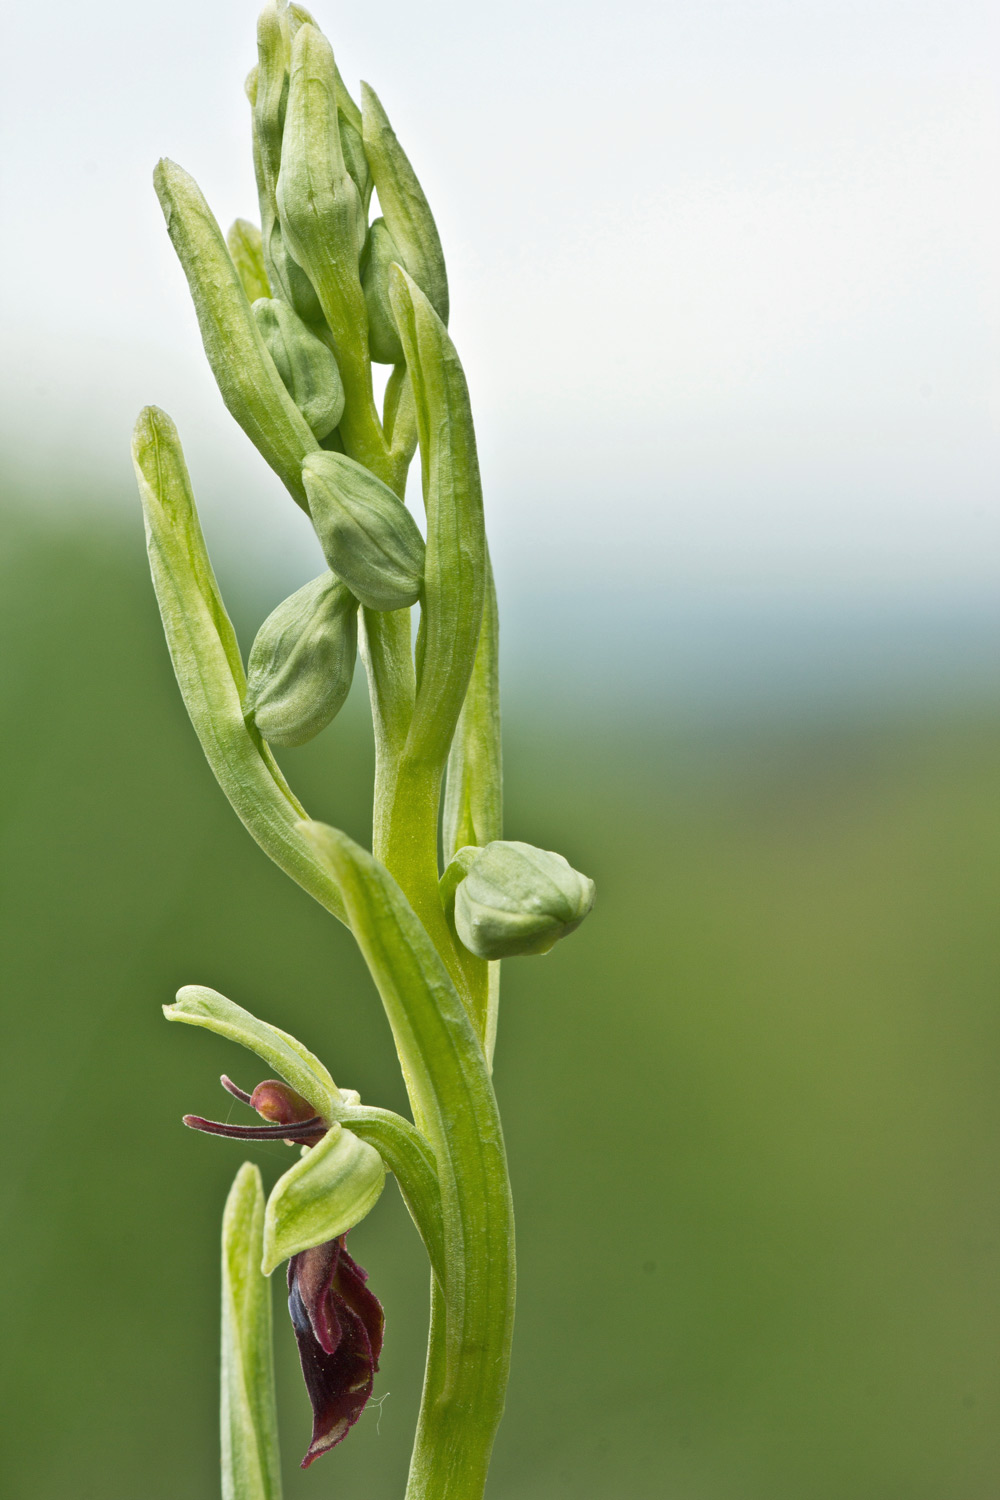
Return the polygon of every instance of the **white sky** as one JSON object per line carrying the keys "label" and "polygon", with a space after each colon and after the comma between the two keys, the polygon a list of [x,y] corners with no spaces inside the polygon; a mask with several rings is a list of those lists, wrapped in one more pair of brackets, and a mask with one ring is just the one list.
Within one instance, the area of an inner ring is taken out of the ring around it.
{"label": "white sky", "polygon": [[[449,262],[455,335],[473,388],[493,538],[504,574],[522,587],[588,587],[603,576],[651,605],[663,593],[854,597],[985,596],[1000,580],[997,480],[1000,454],[1000,57],[996,6],[986,0],[557,0],[319,3],[315,8],[350,85],[363,75],[376,86],[435,208]],[[117,496],[128,494],[127,435],[139,406],[155,400],[178,420],[211,536],[230,559],[258,566],[275,552],[303,579],[314,555],[304,526],[217,398],[149,180],[156,157],[167,153],[196,175],[222,222],[256,214],[242,78],[254,59],[255,5],[227,0],[138,5],[132,0],[56,1],[7,11],[2,182],[6,229],[0,247],[7,357],[0,452],[36,467],[48,495],[66,461]]]}

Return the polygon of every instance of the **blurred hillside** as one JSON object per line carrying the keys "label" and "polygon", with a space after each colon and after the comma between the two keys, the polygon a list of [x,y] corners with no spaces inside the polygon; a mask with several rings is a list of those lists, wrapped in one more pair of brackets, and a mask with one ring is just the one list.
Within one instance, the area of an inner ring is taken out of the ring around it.
{"label": "blurred hillside", "polygon": [[[598,880],[600,904],[583,930],[544,961],[507,964],[497,1071],[517,1201],[521,1260],[514,1376],[489,1493],[497,1500],[663,1500],[992,1500],[1000,1487],[1000,1213],[995,1186],[1000,1137],[997,892],[1000,887],[1000,710],[987,685],[988,638],[976,638],[979,666],[944,692],[950,673],[908,671],[904,691],[893,691],[891,650],[876,690],[853,694],[850,658],[825,674],[791,616],[778,636],[804,667],[792,691],[778,652],[731,713],[622,673],[611,713],[571,631],[534,674],[529,650],[513,650],[506,738],[509,835],[558,849]],[[178,700],[160,633],[138,532],[84,509],[31,518],[18,506],[6,519],[0,568],[3,944],[7,1138],[2,1167],[3,1394],[0,1493],[12,1500],[207,1500],[216,1494],[217,1224],[228,1181],[248,1153],[274,1178],[286,1152],[207,1140],[180,1128],[181,1112],[223,1110],[219,1071],[252,1086],[255,1064],[217,1039],[164,1025],[158,1009],[182,982],[207,982],[298,1034],[368,1101],[404,1107],[387,1028],[348,935],[266,862],[215,788]],[[287,1495],[400,1495],[419,1389],[426,1293],[422,1253],[392,1185],[351,1243],[388,1311],[388,1342],[374,1407],[340,1450],[301,1475],[308,1420],[290,1331],[275,1297]],[[361,679],[341,719],[284,763],[309,809],[366,839],[371,758]],[[245,633],[267,605],[256,582],[234,605]],[[663,633],[647,645],[652,666],[684,645]]]}

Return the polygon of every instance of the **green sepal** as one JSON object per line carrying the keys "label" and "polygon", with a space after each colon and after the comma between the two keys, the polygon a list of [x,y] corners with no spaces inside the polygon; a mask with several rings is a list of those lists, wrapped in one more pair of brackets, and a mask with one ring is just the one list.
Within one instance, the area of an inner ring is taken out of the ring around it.
{"label": "green sepal", "polygon": [[198,319],[205,351],[227,408],[299,504],[306,508],[301,479],[301,460],[317,447],[313,433],[288,393],[264,343],[239,276],[218,225],[195,181],[175,163],[162,159],[155,170],[154,181],[172,242],[187,278]]}
{"label": "green sepal", "polygon": [[386,1173],[379,1152],[336,1122],[327,1133],[298,1160],[276,1183],[266,1204],[261,1268],[265,1276],[271,1274],[277,1265],[304,1250],[332,1240],[349,1231],[368,1214],[383,1190]]}
{"label": "green sepal", "polygon": [[241,820],[268,855],[330,912],[343,919],[343,905],[335,884],[296,825],[305,813],[258,732],[244,721],[242,705],[246,682],[237,640],[220,595],[208,557],[176,428],[166,413],[149,406],[139,415],[131,449],[144,510],[150,567],[171,659],[185,705],[213,773]]}
{"label": "green sepal", "polygon": [[326,344],[316,336],[289,305],[281,300],[263,296],[253,303],[252,310],[268,351],[289,394],[308,424],[317,441],[327,436],[337,425],[343,413],[345,398],[343,386],[335,357]]}
{"label": "green sepal", "polygon": [[250,652],[244,711],[268,743],[288,748],[305,744],[330,723],[346,701],[353,676],[357,650],[358,602],[344,583],[327,571],[282,602],[261,626]]}
{"label": "green sepal", "polygon": [[377,611],[392,611],[414,605],[420,594],[423,577],[425,546],[415,521],[399,497],[367,469],[345,455],[327,452],[312,454],[303,469],[303,479],[315,528],[329,565],[365,607]]}
{"label": "green sepal", "polygon": [[222,1306],[220,1427],[222,1500],[282,1500],[273,1364],[271,1288],[261,1270],[265,1205],[260,1173],[252,1163],[242,1164],[226,1201],[222,1229]]}
{"label": "green sepal", "polygon": [[201,986],[186,986],[179,990],[174,1004],[162,1007],[166,1019],[204,1028],[253,1052],[313,1106],[317,1114],[326,1119],[332,1119],[336,1110],[344,1104],[344,1097],[324,1065],[296,1038],[276,1027],[259,1019],[237,1004],[212,989]]}
{"label": "green sepal", "polygon": [[238,217],[231,226],[226,237],[227,246],[248,300],[252,304],[258,299],[271,297],[271,289],[263,255],[261,233],[253,223]]}
{"label": "green sepal", "polygon": [[423,292],[398,265],[390,272],[390,296],[405,355],[416,407],[427,531],[416,700],[405,753],[419,762],[444,766],[471,676],[481,632],[486,581],[486,548],[478,458],[467,385],[458,355],[444,325]]}
{"label": "green sepal", "polygon": [[385,222],[401,254],[401,262],[428,298],[442,320],[447,324],[449,309],[447,276],[440,238],[429,205],[414,171],[397,138],[374,90],[362,82],[362,124],[364,144]]}

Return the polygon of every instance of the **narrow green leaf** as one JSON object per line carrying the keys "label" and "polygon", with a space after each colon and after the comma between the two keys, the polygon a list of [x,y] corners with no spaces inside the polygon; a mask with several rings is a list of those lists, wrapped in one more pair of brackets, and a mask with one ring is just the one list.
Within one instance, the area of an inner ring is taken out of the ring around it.
{"label": "narrow green leaf", "polygon": [[336,1122],[327,1133],[298,1160],[276,1183],[266,1205],[261,1270],[269,1276],[278,1265],[301,1251],[332,1240],[349,1231],[368,1214],[384,1188],[385,1170],[378,1151]]}
{"label": "narrow green leaf", "polygon": [[364,144],[383,215],[390,234],[401,252],[403,265],[426,295],[442,320],[447,324],[449,308],[447,276],[439,234],[424,192],[374,90],[362,82],[362,125]]}
{"label": "narrow green leaf", "polygon": [[313,1106],[317,1114],[331,1120],[344,1098],[325,1066],[296,1038],[276,1027],[259,1019],[239,1005],[212,989],[201,986],[185,986],[178,991],[175,1003],[163,1007],[165,1017],[170,1020],[200,1027],[235,1042],[253,1052]]}
{"label": "narrow green leaf", "polygon": [[481,630],[473,670],[449,755],[443,815],[444,856],[447,863],[462,846],[483,845],[502,838],[502,765],[499,690],[499,625],[494,581],[488,555],[486,559],[486,586]]}
{"label": "narrow green leaf", "polygon": [[481,634],[486,578],[486,547],[478,459],[467,384],[454,344],[426,296],[405,272],[394,266],[390,280],[390,296],[403,345],[416,405],[427,528],[421,639],[416,702],[406,748],[408,758],[443,768],[469,682]]}
{"label": "narrow green leaf", "polygon": [[237,219],[231,226],[226,238],[227,246],[247,298],[251,305],[258,299],[271,297],[271,290],[262,250],[262,236],[256,226],[246,219]]}
{"label": "narrow green leaf", "polygon": [[227,408],[298,503],[307,508],[300,474],[303,457],[319,445],[284,385],[264,343],[238,273],[216,221],[193,178],[174,163],[163,158],[154,172],[154,182],[172,243],[186,275],[197,315],[205,351]]}
{"label": "narrow green leaf", "polygon": [[148,556],[168,646],[184,703],[212,770],[241,820],[268,855],[330,912],[344,920],[344,907],[334,882],[296,826],[305,813],[258,733],[245,723],[241,702],[246,682],[235,634],[222,602],[207,553],[176,428],[166,413],[150,406],[140,414],[133,438],[133,459],[145,515]]}
{"label": "narrow green leaf", "polygon": [[259,1169],[245,1162],[238,1172],[225,1206],[222,1235],[222,1310],[220,1422],[223,1500],[282,1500],[273,1370],[271,1289],[260,1269],[265,1208]]}

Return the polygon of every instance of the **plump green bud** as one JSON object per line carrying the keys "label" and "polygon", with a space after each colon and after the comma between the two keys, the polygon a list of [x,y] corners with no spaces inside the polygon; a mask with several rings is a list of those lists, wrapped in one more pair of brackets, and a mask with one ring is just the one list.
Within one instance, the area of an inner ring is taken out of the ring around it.
{"label": "plump green bud", "polygon": [[576,929],[593,906],[595,894],[594,882],[572,868],[561,855],[517,841],[496,841],[481,850],[462,849],[455,858],[468,872],[455,891],[454,917],[456,930],[464,946],[480,958],[495,960],[513,956],[548,953],[557,940]]}
{"label": "plump green bud", "polygon": [[253,312],[265,343],[286,388],[318,440],[323,438],[337,426],[344,409],[344,390],[336,360],[329,348],[312,332],[284,301],[264,297],[254,302]]}
{"label": "plump green bud", "polygon": [[249,220],[236,219],[227,234],[227,246],[249,302],[253,303],[257,299],[270,297],[271,290],[263,255],[261,233]]}
{"label": "plump green bud", "polygon": [[266,620],[257,635],[249,656],[244,714],[254,720],[262,737],[274,746],[293,747],[306,743],[330,723],[343,705],[351,684],[357,652],[357,602],[342,582],[326,572],[285,600]]}
{"label": "plump green bud", "polygon": [[297,262],[307,273],[339,345],[358,342],[357,319],[365,319],[358,267],[367,228],[359,192],[345,164],[339,126],[335,65],[328,41],[314,26],[302,25],[292,45],[290,80],[282,137],[280,167],[276,196],[284,241]]}
{"label": "plump green bud", "polygon": [[302,476],[314,524],[329,565],[365,607],[378,611],[390,611],[414,605],[420,595],[424,569],[425,546],[415,521],[401,500],[368,470],[345,455],[331,452],[310,453],[303,467]]}
{"label": "plump green bud", "polygon": [[362,282],[368,314],[370,357],[376,362],[398,365],[403,363],[404,357],[402,346],[389,300],[389,269],[392,263],[402,263],[402,256],[383,219],[378,217],[371,225]]}

